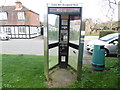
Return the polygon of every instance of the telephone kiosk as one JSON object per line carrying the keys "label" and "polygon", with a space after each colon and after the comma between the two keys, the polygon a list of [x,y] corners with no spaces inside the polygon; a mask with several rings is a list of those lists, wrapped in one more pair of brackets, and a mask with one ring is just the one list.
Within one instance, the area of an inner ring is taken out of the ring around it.
{"label": "telephone kiosk", "polygon": [[[78,74],[81,70],[82,66],[82,54],[83,56],[81,49],[82,51],[83,47],[81,43],[83,40],[82,41],[83,36],[81,35],[82,23],[82,4],[67,4],[59,3],[61,4],[56,4],[52,3],[54,4],[48,4],[47,9],[47,28],[44,37],[44,54],[45,58],[44,71],[46,78],[49,79],[49,74],[50,70],[51,70],[57,66],[60,68],[64,68],[65,69],[69,67],[72,67],[74,70],[74,66],[76,67],[75,69]],[[56,31],[53,31],[50,28],[49,21],[51,19],[48,19],[53,17],[49,17],[49,14],[56,15],[57,17],[56,21],[57,27]],[[70,57],[72,57],[72,56],[71,51],[73,49],[72,53],[76,54],[76,56],[73,56],[73,57],[77,57],[77,60],[75,61],[74,60],[69,62]],[[52,35],[52,37],[56,37],[57,40],[51,40],[50,37]],[[52,67],[49,66],[52,64],[49,64],[53,62],[51,61],[56,62]],[[72,66],[69,63],[73,64],[71,62],[76,62],[76,64]],[[55,53],[53,56],[50,54]],[[57,50],[54,49],[54,48],[58,47],[57,48]],[[52,56],[53,60],[50,60]],[[56,32],[56,34],[52,34],[53,33],[54,33]],[[75,41],[78,41],[76,44]],[[49,51],[53,49],[53,51]],[[76,36],[77,38],[74,37]],[[54,59],[53,57],[54,55]],[[56,57],[56,61],[55,59]],[[76,32],[78,33],[75,33]],[[73,35],[74,34],[76,35]],[[55,42],[52,42],[53,41]],[[57,53],[59,54],[56,54]]]}

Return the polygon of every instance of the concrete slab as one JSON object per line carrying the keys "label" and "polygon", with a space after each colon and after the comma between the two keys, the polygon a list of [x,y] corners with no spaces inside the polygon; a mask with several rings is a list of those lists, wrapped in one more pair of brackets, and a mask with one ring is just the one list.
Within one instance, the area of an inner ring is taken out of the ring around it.
{"label": "concrete slab", "polygon": [[47,81],[47,84],[49,88],[62,87],[67,87],[75,82],[77,78],[76,73],[75,75],[74,71],[67,69],[59,69],[61,68],[57,69],[51,74],[50,75],[50,79],[51,80]]}

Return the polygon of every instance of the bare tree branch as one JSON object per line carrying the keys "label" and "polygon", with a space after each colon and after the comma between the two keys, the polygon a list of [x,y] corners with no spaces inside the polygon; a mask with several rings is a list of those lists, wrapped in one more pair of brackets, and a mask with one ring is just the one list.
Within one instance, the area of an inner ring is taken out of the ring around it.
{"label": "bare tree branch", "polygon": [[111,0],[107,0],[108,2],[109,8],[106,16],[107,18],[111,10],[112,14],[111,12],[111,18],[113,16],[115,9],[112,5],[117,5],[117,1],[116,0],[112,1]]}
{"label": "bare tree branch", "polygon": [[87,21],[90,26],[89,29],[90,27],[90,33],[89,31],[90,35],[92,32],[97,30],[97,27],[96,27],[98,24],[98,22],[93,23],[92,21],[91,23],[92,19],[87,19]]}
{"label": "bare tree branch", "polygon": [[115,0],[113,1],[109,0],[107,1],[111,4],[116,4],[117,6],[117,1]]}

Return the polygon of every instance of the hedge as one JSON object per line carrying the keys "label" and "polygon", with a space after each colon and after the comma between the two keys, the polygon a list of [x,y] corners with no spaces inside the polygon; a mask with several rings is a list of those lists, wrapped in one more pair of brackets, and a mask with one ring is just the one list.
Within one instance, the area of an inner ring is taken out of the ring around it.
{"label": "hedge", "polygon": [[113,33],[117,33],[119,31],[109,30],[101,30],[99,33],[99,38],[100,38],[109,34]]}

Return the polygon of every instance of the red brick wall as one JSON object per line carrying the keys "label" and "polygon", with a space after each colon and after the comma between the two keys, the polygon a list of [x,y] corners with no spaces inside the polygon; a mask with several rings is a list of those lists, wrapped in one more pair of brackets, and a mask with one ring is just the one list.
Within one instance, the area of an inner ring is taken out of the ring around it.
{"label": "red brick wall", "polygon": [[17,12],[8,12],[8,20],[4,21],[0,21],[0,25],[31,25],[40,26],[40,24],[39,15],[33,12],[29,11],[25,12],[25,20],[18,20]]}
{"label": "red brick wall", "polygon": [[29,16],[29,24],[31,25],[35,25],[40,26],[40,24],[39,15],[32,12],[28,12],[28,15],[26,16]]}

